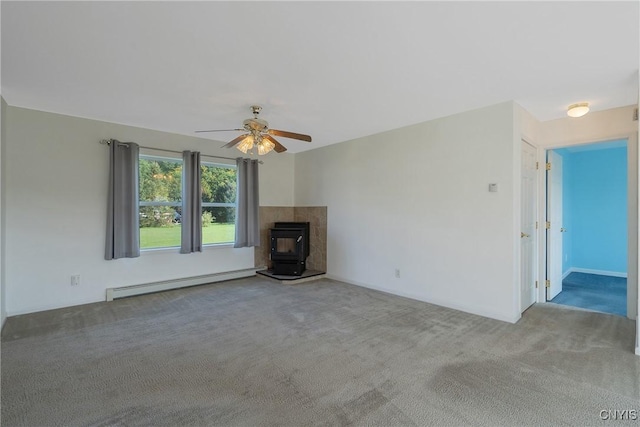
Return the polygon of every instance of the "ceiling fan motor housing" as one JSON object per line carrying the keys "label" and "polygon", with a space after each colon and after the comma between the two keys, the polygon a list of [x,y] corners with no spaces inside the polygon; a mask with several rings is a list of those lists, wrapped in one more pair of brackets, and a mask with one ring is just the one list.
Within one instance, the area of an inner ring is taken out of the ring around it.
{"label": "ceiling fan motor housing", "polygon": [[251,118],[253,119],[248,119],[244,120],[243,124],[245,129],[248,131],[252,131],[265,132],[268,130],[268,122],[264,120],[256,118]]}

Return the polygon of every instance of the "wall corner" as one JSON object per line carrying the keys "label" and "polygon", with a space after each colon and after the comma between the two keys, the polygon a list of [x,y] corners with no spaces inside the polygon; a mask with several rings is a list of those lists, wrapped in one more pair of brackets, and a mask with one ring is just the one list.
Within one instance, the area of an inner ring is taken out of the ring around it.
{"label": "wall corner", "polygon": [[5,187],[6,183],[5,176],[5,169],[4,165],[6,160],[5,152],[6,148],[6,126],[7,104],[0,94],[0,102],[1,106],[0,115],[0,317],[1,327],[3,327],[7,318],[6,309],[6,292],[5,251],[6,245],[5,241],[6,219],[5,210],[6,206],[5,201]]}

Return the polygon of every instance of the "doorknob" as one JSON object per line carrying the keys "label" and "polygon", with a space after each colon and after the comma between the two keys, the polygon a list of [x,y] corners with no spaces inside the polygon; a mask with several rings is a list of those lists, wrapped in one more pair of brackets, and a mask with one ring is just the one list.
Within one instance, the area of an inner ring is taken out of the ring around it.
{"label": "doorknob", "polygon": [[566,232],[567,231],[566,228],[562,227],[560,230],[560,232]]}
{"label": "doorknob", "polygon": [[530,235],[523,232],[521,232],[521,238],[530,237]]}

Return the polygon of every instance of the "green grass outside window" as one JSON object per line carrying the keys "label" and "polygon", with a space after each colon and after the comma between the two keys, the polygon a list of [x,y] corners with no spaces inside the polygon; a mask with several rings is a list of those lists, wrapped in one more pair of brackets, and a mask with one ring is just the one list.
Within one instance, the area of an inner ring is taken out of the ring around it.
{"label": "green grass outside window", "polygon": [[[144,249],[181,246],[181,228],[180,224],[163,227],[146,227],[140,228],[140,248]],[[233,223],[227,224],[214,224],[203,227],[202,238],[203,244],[232,243],[235,238],[235,226]]]}

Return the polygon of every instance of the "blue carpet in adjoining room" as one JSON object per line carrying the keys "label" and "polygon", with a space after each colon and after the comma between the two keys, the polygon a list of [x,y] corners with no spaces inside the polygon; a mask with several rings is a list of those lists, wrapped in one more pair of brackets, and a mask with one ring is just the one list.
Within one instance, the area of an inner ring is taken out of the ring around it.
{"label": "blue carpet in adjoining room", "polygon": [[627,278],[592,274],[573,272],[568,275],[563,281],[563,290],[550,302],[566,305],[607,313],[626,316],[627,310]]}

